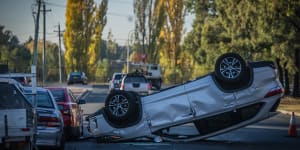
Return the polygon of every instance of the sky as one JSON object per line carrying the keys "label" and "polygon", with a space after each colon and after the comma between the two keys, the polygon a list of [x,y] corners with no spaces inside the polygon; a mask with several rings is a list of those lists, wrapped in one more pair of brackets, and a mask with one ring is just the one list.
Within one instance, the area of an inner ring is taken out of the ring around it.
{"label": "sky", "polygon": [[[5,26],[4,30],[8,30],[12,31],[14,35],[18,37],[21,43],[25,42],[30,36],[34,38],[34,21],[32,13],[32,10],[37,11],[36,0],[0,0],[0,24]],[[109,31],[111,31],[116,42],[121,45],[125,45],[128,38],[128,34],[134,29],[134,21],[133,4],[133,0],[109,0],[108,2],[107,23],[104,29],[102,39],[106,39]],[[58,30],[58,23],[61,27],[61,31],[65,29],[65,20],[66,0],[44,0],[46,3],[46,10],[51,9],[51,11],[46,13],[46,39],[54,43],[58,43],[59,40],[57,32],[53,32]],[[193,18],[192,16],[187,16],[185,22],[184,31],[189,32],[191,29]],[[40,21],[39,34],[39,38],[42,39],[43,37],[42,33],[43,31],[43,17],[41,12]],[[100,4],[101,0],[94,0]]]}

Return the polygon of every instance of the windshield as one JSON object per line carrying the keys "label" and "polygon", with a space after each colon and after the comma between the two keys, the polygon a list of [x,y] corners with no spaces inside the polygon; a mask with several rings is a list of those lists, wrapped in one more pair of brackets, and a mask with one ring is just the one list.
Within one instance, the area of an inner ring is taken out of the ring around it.
{"label": "windshield", "polygon": [[145,78],[143,77],[128,77],[125,79],[125,83],[146,83],[147,82]]}
{"label": "windshield", "polygon": [[51,92],[55,98],[56,102],[61,102],[65,101],[65,95],[64,90],[51,90]]}
{"label": "windshield", "polygon": [[[54,108],[54,106],[51,100],[51,99],[50,95],[46,92],[38,92],[37,96],[36,94],[36,99],[37,107],[48,108]],[[33,99],[34,95],[26,95],[30,102],[33,102]]]}
{"label": "windshield", "polygon": [[0,84],[0,109],[9,109],[24,108],[26,99],[24,98],[20,92],[16,90],[16,89],[13,85],[7,84]]}
{"label": "windshield", "polygon": [[80,76],[82,74],[79,72],[73,72],[71,73],[70,74],[70,75],[75,76]]}

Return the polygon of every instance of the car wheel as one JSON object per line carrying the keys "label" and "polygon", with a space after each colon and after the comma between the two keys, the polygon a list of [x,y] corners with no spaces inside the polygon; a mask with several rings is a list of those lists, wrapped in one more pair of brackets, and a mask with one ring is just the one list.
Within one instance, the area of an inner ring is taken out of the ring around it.
{"label": "car wheel", "polygon": [[245,76],[247,68],[246,69],[246,64],[242,57],[239,55],[235,53],[228,53],[221,55],[217,60],[215,66],[215,72],[214,70],[215,76],[220,80],[229,83],[231,83],[239,81]]}
{"label": "car wheel", "polygon": [[138,102],[137,96],[134,92],[118,91],[112,91],[108,96],[105,102],[105,114],[107,115],[110,122],[119,127],[124,127],[129,125],[137,121],[139,117],[140,111],[139,100]]}

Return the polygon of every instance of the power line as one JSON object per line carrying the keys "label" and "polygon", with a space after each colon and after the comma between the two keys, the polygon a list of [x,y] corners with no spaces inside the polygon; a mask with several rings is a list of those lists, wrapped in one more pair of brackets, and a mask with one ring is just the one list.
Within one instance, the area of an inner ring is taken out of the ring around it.
{"label": "power line", "polygon": [[57,7],[66,8],[66,5],[59,4],[51,2],[45,2],[46,4]]}

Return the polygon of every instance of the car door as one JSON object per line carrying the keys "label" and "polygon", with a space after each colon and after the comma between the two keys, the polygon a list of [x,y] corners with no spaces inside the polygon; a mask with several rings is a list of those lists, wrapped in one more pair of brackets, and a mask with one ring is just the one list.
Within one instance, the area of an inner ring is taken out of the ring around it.
{"label": "car door", "polygon": [[150,127],[152,131],[158,130],[167,127],[193,120],[194,114],[193,115],[193,110],[191,109],[191,105],[186,94],[184,85],[180,85],[167,90],[144,97],[143,97],[142,101],[143,109],[145,116],[150,124]]}
{"label": "car door", "polygon": [[206,76],[202,78],[194,81],[187,84],[185,84],[185,90],[187,94],[189,103],[191,104],[191,108],[194,112],[195,113],[195,117],[203,117],[226,111],[235,109],[237,105],[237,100],[235,96],[234,92],[225,92],[221,91],[219,87],[215,84],[212,78],[212,76]]}

